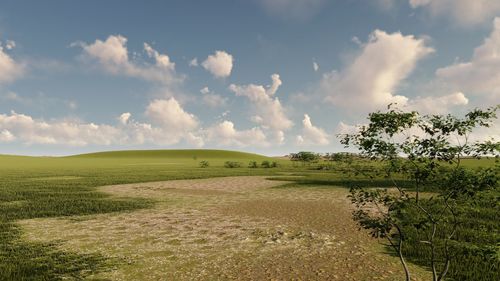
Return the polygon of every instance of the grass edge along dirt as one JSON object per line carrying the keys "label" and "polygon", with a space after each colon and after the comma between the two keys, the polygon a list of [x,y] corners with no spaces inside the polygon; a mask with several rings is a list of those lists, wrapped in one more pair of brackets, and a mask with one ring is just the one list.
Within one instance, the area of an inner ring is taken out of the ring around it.
{"label": "grass edge along dirt", "polygon": [[[85,215],[128,211],[150,207],[154,202],[142,199],[117,199],[96,191],[97,187],[105,185],[166,180],[256,174],[272,174],[275,170],[265,169],[251,170],[246,168],[236,169],[224,169],[221,164],[227,160],[244,162],[268,160],[272,158],[259,155],[232,151],[210,150],[148,150],[144,151],[118,151],[87,154],[64,157],[37,157],[6,155],[0,155],[0,280],[59,280],[66,276],[79,279],[102,270],[108,270],[117,262],[98,255],[85,255],[60,251],[55,244],[32,243],[20,239],[20,230],[15,224],[15,220],[34,218]],[[204,169],[196,168],[200,158],[214,163],[211,168]]]}

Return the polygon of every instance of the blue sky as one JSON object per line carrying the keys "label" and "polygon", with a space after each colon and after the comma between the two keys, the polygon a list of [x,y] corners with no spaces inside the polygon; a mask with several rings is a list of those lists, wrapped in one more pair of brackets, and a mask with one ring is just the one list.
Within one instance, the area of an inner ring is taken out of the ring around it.
{"label": "blue sky", "polygon": [[[355,125],[363,123],[368,112],[383,108],[387,103],[396,102],[403,108],[428,113],[464,113],[467,109],[500,103],[500,2],[493,0],[346,0],[342,1],[312,0],[144,1],[62,1],[1,1],[0,10],[0,153],[39,155],[61,155],[100,150],[192,147],[234,149],[277,155],[299,150],[336,151],[343,149],[334,135],[355,130]],[[489,135],[498,136],[497,130],[489,130]]]}

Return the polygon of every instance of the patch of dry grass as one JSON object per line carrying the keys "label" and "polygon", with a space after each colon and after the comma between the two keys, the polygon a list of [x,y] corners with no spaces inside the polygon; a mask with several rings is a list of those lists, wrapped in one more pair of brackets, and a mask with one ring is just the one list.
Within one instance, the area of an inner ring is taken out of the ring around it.
{"label": "patch of dry grass", "polygon": [[156,199],[158,203],[155,208],[124,213],[53,219],[35,219],[18,222],[25,231],[23,239],[46,242],[60,241],[62,249],[86,253],[97,253],[125,261],[118,268],[91,277],[118,280],[378,280],[399,280],[401,275],[398,260],[381,253],[381,247],[364,233],[359,231],[350,217],[350,208],[345,188],[272,188],[284,183],[277,181],[269,181],[262,177],[229,177],[197,180],[188,180],[109,186],[100,189],[117,197],[139,197]]}

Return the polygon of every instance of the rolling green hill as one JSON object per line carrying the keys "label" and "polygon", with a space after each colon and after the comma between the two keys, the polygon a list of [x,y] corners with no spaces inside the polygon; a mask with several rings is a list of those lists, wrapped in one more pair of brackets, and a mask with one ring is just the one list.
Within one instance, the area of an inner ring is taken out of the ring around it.
{"label": "rolling green hill", "polygon": [[255,160],[262,159],[267,159],[268,157],[256,154],[236,151],[200,149],[181,149],[179,150],[137,150],[115,151],[111,151],[83,154],[65,157],[68,158],[157,158],[180,159],[226,159],[231,160],[242,159],[246,160],[255,159]]}
{"label": "rolling green hill", "polygon": [[203,160],[209,161],[210,166],[223,166],[225,161],[233,161],[242,163],[243,167],[247,165],[249,161],[254,161],[261,162],[265,160],[272,161],[276,161],[284,164],[287,160],[279,160],[261,155],[236,151],[221,150],[189,149],[182,150],[138,150],[116,151],[110,151],[59,157],[38,157],[28,156],[0,155],[0,169],[19,169],[27,171],[32,168],[49,169],[57,169],[61,170],[87,168],[102,168],[123,167],[127,166],[131,168],[160,166],[173,168],[173,166],[194,167],[198,167],[199,162]]}

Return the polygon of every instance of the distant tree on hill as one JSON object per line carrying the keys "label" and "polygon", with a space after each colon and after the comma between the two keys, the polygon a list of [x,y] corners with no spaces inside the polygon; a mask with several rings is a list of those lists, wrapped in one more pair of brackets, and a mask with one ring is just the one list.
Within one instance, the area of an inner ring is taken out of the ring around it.
{"label": "distant tree on hill", "polygon": [[320,155],[316,153],[312,152],[300,151],[302,152],[295,153],[291,153],[290,156],[290,160],[293,161],[297,162],[297,161],[302,163],[303,167],[305,164],[309,164],[317,162],[320,158]]}

